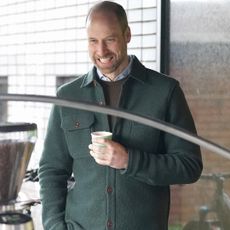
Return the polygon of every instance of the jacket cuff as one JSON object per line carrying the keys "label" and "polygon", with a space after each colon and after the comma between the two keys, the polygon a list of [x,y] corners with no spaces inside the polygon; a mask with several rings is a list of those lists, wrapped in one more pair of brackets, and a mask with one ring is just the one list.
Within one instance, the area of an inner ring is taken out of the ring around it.
{"label": "jacket cuff", "polygon": [[120,170],[120,173],[123,174],[131,175],[134,174],[135,171],[138,167],[138,163],[140,159],[140,155],[139,151],[131,149],[128,149],[128,164],[126,169],[124,169]]}

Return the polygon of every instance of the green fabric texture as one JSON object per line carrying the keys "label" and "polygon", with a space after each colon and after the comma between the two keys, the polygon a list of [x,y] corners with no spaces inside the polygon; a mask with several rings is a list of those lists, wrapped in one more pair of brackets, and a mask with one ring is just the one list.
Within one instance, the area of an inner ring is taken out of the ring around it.
{"label": "green fabric texture", "polygon": [[[108,115],[63,107],[54,106],[51,113],[44,145],[44,150],[40,161],[39,176],[40,181],[44,228],[48,230],[54,229],[59,230],[102,230],[106,229],[121,230],[167,230],[170,201],[170,185],[192,183],[198,180],[202,170],[202,160],[199,146],[153,128],[124,119],[118,118],[113,128],[113,139],[126,147],[129,153],[129,160],[127,170],[116,170],[112,168],[98,165],[90,155],[88,146],[91,142],[91,132],[102,130],[109,131]],[[131,72],[124,84],[120,98],[119,107],[130,112],[165,121],[191,132],[196,133],[194,123],[183,93],[177,81],[169,77],[144,67],[135,56]],[[59,98],[98,103],[106,103],[101,85],[97,82],[95,68],[90,72],[78,79],[59,88],[57,94]],[[68,191],[67,180],[73,173],[75,180],[75,185]]]}

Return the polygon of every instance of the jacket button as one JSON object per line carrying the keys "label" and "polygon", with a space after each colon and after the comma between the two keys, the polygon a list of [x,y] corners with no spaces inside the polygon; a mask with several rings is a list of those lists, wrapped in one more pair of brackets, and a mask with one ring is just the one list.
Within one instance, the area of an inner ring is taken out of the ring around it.
{"label": "jacket button", "polygon": [[109,187],[108,185],[107,190],[108,193],[112,193],[113,191],[112,187],[110,185]]}
{"label": "jacket button", "polygon": [[107,221],[107,226],[108,228],[112,228],[112,221],[110,220]]}
{"label": "jacket button", "polygon": [[80,126],[80,122],[76,121],[78,122],[75,122],[75,128],[79,128]]}

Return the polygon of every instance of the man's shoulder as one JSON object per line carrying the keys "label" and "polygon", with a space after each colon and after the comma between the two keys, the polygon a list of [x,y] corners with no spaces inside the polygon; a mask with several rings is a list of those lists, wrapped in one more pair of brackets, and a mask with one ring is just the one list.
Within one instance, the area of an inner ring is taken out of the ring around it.
{"label": "man's shoulder", "polygon": [[70,81],[66,83],[65,83],[59,87],[58,87],[57,91],[57,95],[60,96],[67,96],[73,94],[75,94],[81,87],[82,83],[84,79],[87,74],[83,74],[85,75],[79,75],[75,77],[75,78]]}
{"label": "man's shoulder", "polygon": [[174,78],[171,76],[154,70],[146,68],[147,70],[147,77],[148,75],[147,79],[151,82],[156,83],[169,85],[173,85],[178,84],[178,81]]}
{"label": "man's shoulder", "polygon": [[161,86],[164,85],[177,85],[178,83],[178,81],[174,78],[173,77],[155,70],[147,67],[141,63],[138,59],[139,58],[134,57],[134,61],[133,70],[132,74],[137,78],[151,86],[152,85],[160,84]]}

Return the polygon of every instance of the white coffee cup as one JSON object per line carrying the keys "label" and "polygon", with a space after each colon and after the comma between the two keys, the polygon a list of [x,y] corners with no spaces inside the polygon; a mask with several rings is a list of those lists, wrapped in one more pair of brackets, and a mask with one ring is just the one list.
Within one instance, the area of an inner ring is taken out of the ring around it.
{"label": "white coffee cup", "polygon": [[96,131],[91,133],[92,141],[93,144],[103,147],[105,145],[101,144],[98,144],[94,142],[94,140],[99,139],[110,139],[111,141],[112,137],[112,133],[111,132],[103,131]]}

